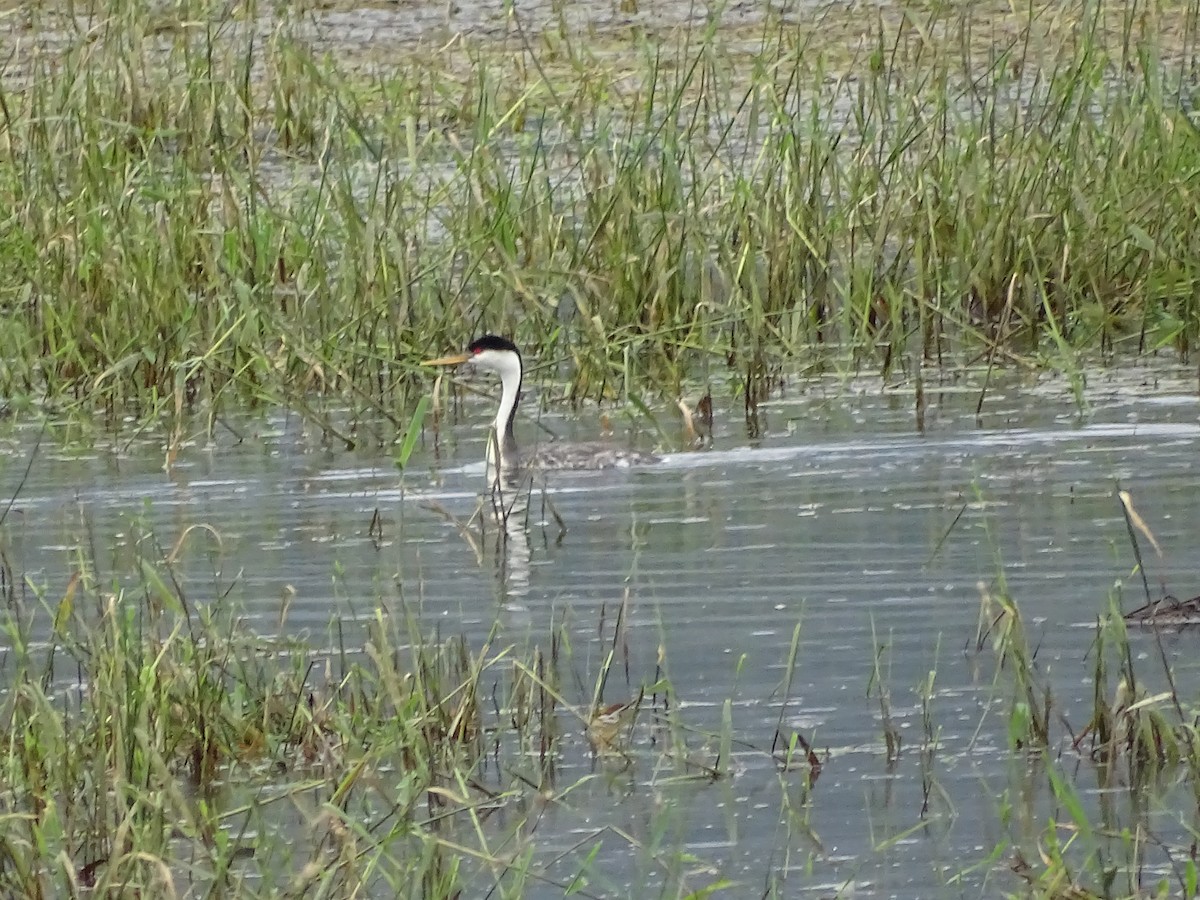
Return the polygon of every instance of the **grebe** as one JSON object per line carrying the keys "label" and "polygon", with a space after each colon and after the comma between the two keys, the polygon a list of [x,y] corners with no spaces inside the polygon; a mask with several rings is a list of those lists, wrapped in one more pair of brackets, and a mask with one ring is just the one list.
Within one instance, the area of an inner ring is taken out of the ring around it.
{"label": "grebe", "polygon": [[600,442],[549,444],[539,447],[533,455],[523,456],[519,453],[513,427],[523,379],[522,359],[518,348],[510,340],[487,333],[472,342],[466,352],[423,361],[424,366],[455,366],[467,363],[478,369],[495,373],[501,378],[501,397],[487,449],[487,464],[506,472],[527,468],[552,469],[599,469],[656,462],[658,458],[650,454],[618,448]]}

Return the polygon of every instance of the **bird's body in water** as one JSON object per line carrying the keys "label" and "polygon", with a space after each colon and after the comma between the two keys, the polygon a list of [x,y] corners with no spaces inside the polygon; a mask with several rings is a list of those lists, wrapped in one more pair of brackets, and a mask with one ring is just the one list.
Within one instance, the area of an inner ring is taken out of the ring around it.
{"label": "bird's body in water", "polygon": [[599,469],[643,464],[658,461],[653,455],[612,446],[601,442],[550,444],[540,446],[533,454],[523,454],[519,451],[514,432],[514,422],[523,380],[523,365],[519,349],[508,339],[488,334],[473,341],[464,353],[424,361],[424,365],[452,365],[469,364],[477,369],[497,374],[501,381],[501,397],[488,443],[487,464],[507,473],[528,469]]}

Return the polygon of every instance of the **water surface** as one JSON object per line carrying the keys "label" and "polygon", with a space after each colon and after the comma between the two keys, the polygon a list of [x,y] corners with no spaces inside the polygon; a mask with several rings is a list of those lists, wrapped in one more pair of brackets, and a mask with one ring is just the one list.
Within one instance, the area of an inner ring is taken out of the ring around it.
{"label": "water surface", "polygon": [[[480,460],[491,407],[474,397],[420,447],[403,475],[384,452],[331,453],[297,416],[281,413],[253,423],[239,442],[226,432],[187,448],[167,474],[161,447],[145,441],[79,451],[43,442],[4,527],[7,554],[19,579],[56,597],[64,589],[81,542],[94,546],[101,575],[118,581],[129,571],[134,535],[149,530],[167,548],[190,526],[204,522],[220,533],[220,544],[196,535],[183,555],[191,603],[205,604],[226,591],[269,631],[278,620],[281,596],[294,591],[287,627],[326,651],[362,636],[380,598],[415,613],[425,634],[463,635],[468,644],[544,645],[557,622],[573,637],[574,703],[586,704],[609,645],[616,609],[628,597],[627,647],[606,688],[606,701],[625,701],[664,674],[673,684],[696,756],[712,760],[728,700],[736,755],[726,779],[683,778],[651,751],[648,726],[634,742],[632,766],[595,759],[579,725],[569,722],[557,774],[564,784],[595,774],[539,818],[535,859],[546,876],[568,880],[597,842],[591,890],[602,896],[638,894],[672,878],[694,889],[725,877],[734,896],[756,896],[773,883],[787,895],[938,896],[951,876],[967,866],[967,894],[988,896],[988,867],[973,869],[1003,837],[1001,800],[1027,777],[1008,751],[1005,691],[994,687],[995,658],[974,648],[982,591],[1006,590],[1018,602],[1057,707],[1076,729],[1085,725],[1092,695],[1088,654],[1096,623],[1116,597],[1129,608],[1145,601],[1116,489],[1126,489],[1165,553],[1143,546],[1153,593],[1200,594],[1200,575],[1189,564],[1200,529],[1195,458],[1200,429],[1195,372],[1159,365],[1090,375],[1081,398],[1064,378],[994,378],[976,415],[981,380],[964,378],[926,387],[925,431],[918,433],[913,391],[868,379],[797,384],[759,409],[758,439],[749,439],[738,401],[718,401],[716,440],[711,451],[669,452],[655,466],[598,473],[556,473],[533,491],[528,516],[501,541],[490,527],[473,546],[453,522],[470,520],[485,482]],[[782,772],[769,753],[781,714],[785,734],[801,733],[824,762],[818,780],[807,792],[804,771]],[[37,435],[34,426],[14,425],[7,435],[3,490],[16,492]],[[667,876],[619,834],[689,849],[695,871]],[[888,764],[873,678],[878,653],[903,747],[898,761]],[[1187,631],[1164,640],[1182,686],[1194,696],[1197,654]],[[1185,811],[1166,799],[1151,811],[1159,838],[1182,840]],[[589,419],[543,420],[565,436],[596,437]],[[925,693],[937,737],[935,754],[921,754]],[[1134,644],[1152,678],[1156,651],[1151,635],[1135,633]],[[527,441],[540,432],[526,420],[518,428]],[[788,659],[798,629],[796,666]]]}

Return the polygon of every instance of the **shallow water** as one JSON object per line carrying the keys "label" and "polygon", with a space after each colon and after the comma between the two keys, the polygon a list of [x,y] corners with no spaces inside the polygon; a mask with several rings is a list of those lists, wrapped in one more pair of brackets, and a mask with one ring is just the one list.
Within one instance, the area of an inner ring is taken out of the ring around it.
{"label": "shallow water", "polygon": [[[994,592],[1001,572],[1022,613],[1059,710],[1078,731],[1086,722],[1092,691],[1087,651],[1119,581],[1127,609],[1144,602],[1116,489],[1126,489],[1164,551],[1161,559],[1142,541],[1153,593],[1200,594],[1200,574],[1190,565],[1200,527],[1196,457],[1200,410],[1194,371],[1160,366],[1089,375],[1081,404],[1060,377],[1010,378],[990,386],[978,417],[979,380],[926,387],[925,430],[917,433],[913,393],[868,379],[797,385],[759,409],[760,439],[749,440],[737,402],[718,407],[714,450],[669,454],[652,467],[596,473],[557,473],[534,492],[526,526],[476,552],[447,517],[470,518],[484,480],[480,459],[489,410],[485,400],[467,400],[460,419],[421,446],[402,478],[386,456],[329,453],[292,415],[274,415],[239,443],[223,432],[209,446],[188,448],[168,476],[156,446],[74,453],[43,442],[3,530],[15,574],[60,596],[82,541],[94,545],[102,578],[132,571],[133,536],[143,525],[169,548],[189,526],[206,522],[220,534],[220,546],[196,533],[184,555],[190,603],[203,604],[226,590],[270,631],[285,592],[294,589],[288,627],[324,648],[359,637],[380,596],[407,603],[427,633],[462,634],[476,650],[495,627],[498,645],[544,643],[558,620],[572,636],[580,704],[589,699],[622,597],[629,596],[628,649],[609,680],[606,701],[627,700],[655,679],[660,652],[697,752],[711,761],[727,699],[735,738],[732,778],[678,780],[639,747],[629,768],[597,763],[581,733],[569,735],[558,772],[564,785],[596,773],[539,818],[535,858],[546,874],[568,880],[598,841],[592,889],[606,897],[651,889],[666,876],[607,827],[690,850],[696,858],[689,888],[731,878],[734,895],[758,895],[774,876],[788,895],[853,888],[854,897],[937,896],[950,875],[983,860],[1004,834],[1000,800],[1026,777],[1007,749],[1004,689],[993,689],[994,658],[973,651],[982,585]],[[825,762],[804,804],[803,772],[780,773],[769,753],[785,695],[784,735],[799,731]],[[883,674],[905,745],[896,765],[888,765],[872,679],[876,649],[883,646]],[[5,496],[16,492],[37,431],[17,426],[6,435]],[[1164,639],[1185,696],[1194,697],[1197,661],[1191,633]],[[931,759],[921,755],[921,684],[935,671],[929,709],[939,741]],[[1180,837],[1180,816],[1167,803],[1151,813],[1160,839]],[[1153,681],[1157,651],[1150,635],[1134,633],[1134,647]],[[572,437],[595,437],[585,424],[548,417],[542,421]],[[987,894],[985,868],[967,873],[968,894]],[[788,692],[789,651],[798,626],[798,656]],[[923,771],[939,785],[924,812]]]}

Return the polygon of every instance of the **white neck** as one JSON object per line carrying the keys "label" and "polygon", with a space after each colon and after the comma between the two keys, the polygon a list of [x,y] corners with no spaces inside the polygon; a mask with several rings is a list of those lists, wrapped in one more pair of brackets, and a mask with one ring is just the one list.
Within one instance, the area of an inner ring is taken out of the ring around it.
{"label": "white neck", "polygon": [[[501,378],[501,399],[493,425],[494,431],[488,446],[488,462],[494,464],[498,461],[502,467],[515,465],[517,461],[517,447],[512,427],[513,414],[519,400],[522,381],[522,368],[519,356],[506,354],[494,368]],[[499,450],[499,461],[494,457]]]}

